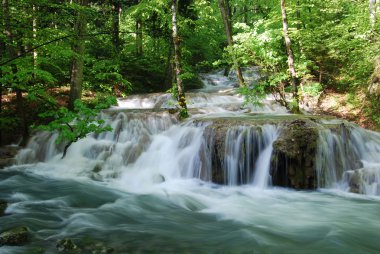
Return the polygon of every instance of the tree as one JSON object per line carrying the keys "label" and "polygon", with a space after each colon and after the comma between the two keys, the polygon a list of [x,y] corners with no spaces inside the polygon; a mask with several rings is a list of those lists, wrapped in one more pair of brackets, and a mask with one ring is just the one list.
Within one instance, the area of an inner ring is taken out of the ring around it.
{"label": "tree", "polygon": [[[232,30],[231,18],[231,14],[228,0],[218,0],[218,3],[223,21],[227,38],[228,46],[232,49],[234,45]],[[233,56],[233,64],[239,81],[239,85],[241,86],[245,86],[245,84],[241,69],[235,56]]]}
{"label": "tree", "polygon": [[[10,59],[14,59],[17,55],[17,51],[15,47],[16,42],[14,40],[14,35],[11,22],[11,17],[10,8],[8,0],[3,0],[2,5],[3,5],[4,31],[7,41],[5,44],[5,51],[7,52]],[[16,85],[14,79],[12,85],[16,92],[16,109],[22,131],[22,144],[25,144],[27,140],[29,134],[28,127],[26,119],[24,110],[23,93],[21,87]],[[11,67],[13,80],[17,74],[18,70],[17,65],[12,62]]]}
{"label": "tree", "polygon": [[294,102],[291,109],[294,113],[298,113],[299,111],[299,97],[298,92],[299,80],[298,80],[294,64],[294,58],[292,50],[291,41],[288,30],[288,23],[286,9],[286,0],[280,0],[281,4],[282,19],[283,29],[283,34],[287,51],[289,72],[291,76],[292,89],[293,97]]}
{"label": "tree", "polygon": [[[142,56],[143,52],[143,23],[141,17],[137,17],[136,22],[136,55],[139,56],[137,57]],[[138,0],[138,2],[139,4],[141,0]]]}
{"label": "tree", "polygon": [[177,92],[178,90],[177,98],[180,108],[180,117],[183,118],[187,118],[188,114],[185,94],[183,85],[182,76],[181,78],[182,71],[180,51],[180,38],[178,34],[177,19],[178,8],[177,4],[177,0],[172,0],[171,11],[172,9],[172,34],[174,49],[174,58],[175,68],[176,82]]}
{"label": "tree", "polygon": [[376,19],[377,9],[378,8],[377,5],[378,4],[377,0],[369,0],[369,14],[371,26],[372,29],[374,29],[376,23]]}
{"label": "tree", "polygon": [[41,125],[37,126],[37,129],[53,132],[58,132],[58,136],[56,140],[56,144],[65,143],[62,159],[65,157],[68,149],[72,144],[92,133],[97,134],[108,131],[112,131],[112,127],[110,125],[106,125],[104,120],[98,117],[98,115],[102,109],[108,108],[112,105],[116,105],[116,98],[111,96],[104,99],[97,100],[94,108],[89,107],[80,100],[75,100],[73,110],[69,110],[65,107],[60,107],[59,109],[55,109],[43,113],[40,117],[45,117],[54,118],[46,125]]}
{"label": "tree", "polygon": [[74,108],[74,102],[80,98],[81,100],[83,79],[84,61],[85,45],[84,38],[86,31],[86,24],[87,26],[86,15],[83,10],[87,5],[89,0],[77,0],[76,4],[79,4],[77,11],[76,18],[74,26],[74,37],[72,41],[73,59],[72,59],[70,79],[70,93],[68,106],[72,111]]}
{"label": "tree", "polygon": [[117,56],[119,55],[120,51],[120,18],[122,10],[122,1],[120,0],[113,0],[112,3],[112,40],[114,47],[116,55]]}

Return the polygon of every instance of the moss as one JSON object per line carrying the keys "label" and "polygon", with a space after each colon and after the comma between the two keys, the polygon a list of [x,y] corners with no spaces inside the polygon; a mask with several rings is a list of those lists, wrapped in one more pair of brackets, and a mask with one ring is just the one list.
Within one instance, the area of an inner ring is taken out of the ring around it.
{"label": "moss", "polygon": [[29,233],[27,228],[25,227],[14,227],[16,228],[12,228],[0,234],[0,246],[5,245],[20,245],[24,244],[28,241],[29,237]]}
{"label": "moss", "polygon": [[271,168],[273,184],[285,187],[289,187],[297,189],[316,189],[316,174],[314,168],[318,137],[319,126],[311,120],[298,119],[286,124],[277,141],[275,141],[273,145],[274,151],[272,168]]}

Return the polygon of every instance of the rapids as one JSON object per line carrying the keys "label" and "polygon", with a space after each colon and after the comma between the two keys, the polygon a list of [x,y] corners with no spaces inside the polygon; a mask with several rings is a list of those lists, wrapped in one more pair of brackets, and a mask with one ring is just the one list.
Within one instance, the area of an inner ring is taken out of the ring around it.
{"label": "rapids", "polygon": [[[114,253],[376,253],[380,248],[378,237],[380,230],[380,135],[346,123],[348,128],[343,131],[320,130],[319,137],[316,168],[320,189],[316,191],[297,191],[271,186],[270,166],[273,144],[281,132],[281,127],[275,124],[264,124],[258,127],[232,126],[227,131],[225,137],[225,148],[219,170],[224,171],[223,186],[212,182],[214,176],[212,147],[217,137],[210,130],[211,119],[226,117],[240,118],[249,115],[290,117],[286,110],[276,104],[270,96],[264,101],[262,106],[244,105],[244,98],[236,93],[234,77],[224,77],[221,72],[202,75],[205,87],[187,94],[191,119],[181,122],[166,110],[176,106],[169,94],[134,95],[119,101],[119,106],[104,111],[101,117],[114,128],[112,132],[89,136],[70,146],[66,157],[61,160],[62,148],[54,143],[56,135],[48,133],[37,133],[17,156],[18,164],[0,171],[0,198],[8,201],[7,215],[0,218],[0,231],[19,225],[26,225],[32,233],[30,243],[24,246],[0,246],[0,253],[57,253],[56,242],[61,239],[70,238],[82,249],[100,242],[114,249]],[[256,82],[260,77],[256,70],[245,71],[245,79]],[[353,181],[362,195],[348,192]],[[328,119],[327,124],[337,124]]]}

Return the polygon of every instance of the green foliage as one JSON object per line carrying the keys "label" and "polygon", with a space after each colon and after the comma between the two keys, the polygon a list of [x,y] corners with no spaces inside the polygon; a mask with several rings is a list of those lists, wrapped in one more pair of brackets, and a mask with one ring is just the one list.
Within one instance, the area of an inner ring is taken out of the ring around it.
{"label": "green foliage", "polygon": [[251,87],[247,86],[241,87],[238,89],[239,93],[243,95],[245,99],[245,104],[251,103],[255,106],[260,106],[262,105],[262,101],[265,97],[267,93],[265,85],[255,84],[257,85],[255,85]]}
{"label": "green foliage", "polygon": [[185,119],[189,117],[189,114],[187,109],[185,108],[180,108],[179,115],[180,119]]}
{"label": "green foliage", "polygon": [[316,83],[311,83],[303,86],[303,94],[315,97],[319,96],[323,90],[323,87],[321,83],[315,82]]}
{"label": "green foliage", "polygon": [[11,130],[15,128],[18,124],[18,120],[17,118],[1,116],[0,119],[0,129],[3,130]]}
{"label": "green foliage", "polygon": [[57,145],[63,142],[67,144],[63,156],[64,157],[67,149],[71,144],[85,137],[92,132],[97,134],[108,131],[112,131],[111,125],[106,125],[104,120],[99,118],[98,115],[101,110],[109,107],[112,105],[116,104],[116,98],[111,96],[102,98],[98,98],[95,107],[91,108],[81,101],[77,99],[74,103],[74,111],[70,111],[65,107],[61,107],[57,110],[48,111],[39,115],[42,117],[52,119],[48,124],[36,126],[36,129],[53,132],[58,132],[58,136],[56,140]]}

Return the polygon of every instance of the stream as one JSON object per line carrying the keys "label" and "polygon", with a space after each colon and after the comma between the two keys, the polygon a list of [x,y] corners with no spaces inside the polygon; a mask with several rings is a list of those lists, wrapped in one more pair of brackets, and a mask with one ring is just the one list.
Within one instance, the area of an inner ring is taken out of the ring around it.
{"label": "stream", "polygon": [[[320,132],[316,169],[320,188],[315,191],[308,190],[300,191],[272,186],[270,168],[273,145],[281,132],[281,128],[274,124],[264,124],[258,129],[247,129],[243,126],[229,128],[225,136],[225,149],[222,165],[224,174],[223,185],[212,182],[213,170],[210,147],[213,136],[207,133],[213,118],[272,117],[285,119],[291,116],[268,95],[262,106],[244,105],[244,98],[235,92],[233,77],[224,77],[222,71],[202,75],[205,86],[201,89],[187,93],[188,106],[191,118],[182,122],[166,110],[174,107],[174,100],[167,94],[133,95],[119,101],[119,105],[103,112],[101,117],[114,128],[112,132],[89,136],[70,146],[66,157],[61,160],[62,147],[55,145],[56,134],[39,132],[30,140],[28,146],[17,154],[17,165],[0,170],[0,198],[9,202],[6,215],[0,218],[0,231],[17,226],[27,226],[31,233],[30,242],[23,246],[0,246],[0,254],[27,253],[58,253],[56,246],[58,240],[69,238],[84,250],[88,246],[101,244],[113,249],[115,253],[377,253],[380,249],[380,134],[362,129],[348,123],[350,130],[350,139],[343,139],[328,129]],[[360,178],[360,190],[362,194],[350,193],[348,186],[352,175]],[[253,82],[260,78],[256,70],[245,73],[245,78]],[[244,138],[245,153],[253,155],[242,162],[240,144]],[[79,253],[105,253],[85,250]],[[337,120],[325,120],[330,124]],[[361,164],[353,163],[354,158]]]}

